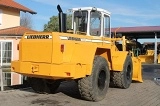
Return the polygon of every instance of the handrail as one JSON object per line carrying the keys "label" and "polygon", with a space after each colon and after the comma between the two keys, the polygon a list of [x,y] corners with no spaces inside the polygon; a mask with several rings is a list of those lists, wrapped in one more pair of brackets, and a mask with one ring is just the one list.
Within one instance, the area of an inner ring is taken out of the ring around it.
{"label": "handrail", "polygon": [[115,33],[114,37],[116,38],[116,33],[120,28],[119,26],[115,31]]}

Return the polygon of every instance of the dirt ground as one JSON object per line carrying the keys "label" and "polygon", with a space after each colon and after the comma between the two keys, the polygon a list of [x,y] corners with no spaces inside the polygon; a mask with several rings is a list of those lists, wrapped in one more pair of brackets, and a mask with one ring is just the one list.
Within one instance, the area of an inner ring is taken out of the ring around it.
{"label": "dirt ground", "polygon": [[144,82],[142,83],[132,83],[130,87],[131,88],[125,89],[113,88],[109,88],[108,92],[105,99],[99,102],[94,102],[86,101],[81,99],[78,90],[77,84],[73,81],[67,82],[63,82],[55,94],[40,94],[34,93],[32,89],[31,88],[19,89],[9,90],[1,92],[0,93],[0,106],[160,106],[160,81],[154,81],[154,77],[157,77],[157,75],[160,75],[160,69],[154,69],[147,66],[148,67],[143,67],[143,78]]}

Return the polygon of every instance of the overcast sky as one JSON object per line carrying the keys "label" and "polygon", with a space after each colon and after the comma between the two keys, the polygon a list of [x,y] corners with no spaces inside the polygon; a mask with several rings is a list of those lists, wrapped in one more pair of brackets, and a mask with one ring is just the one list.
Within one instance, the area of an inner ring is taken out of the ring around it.
{"label": "overcast sky", "polygon": [[35,15],[31,15],[33,23],[33,29],[41,31],[43,30],[43,26],[48,22],[51,16],[56,15],[58,14],[57,7],[56,9],[57,4],[60,4],[64,12],[68,11],[67,10],[67,9],[77,7],[96,7],[105,9],[111,12],[111,26],[114,27],[119,27],[142,26],[155,26],[160,25],[160,0],[14,0],[17,2],[37,12],[37,14]]}

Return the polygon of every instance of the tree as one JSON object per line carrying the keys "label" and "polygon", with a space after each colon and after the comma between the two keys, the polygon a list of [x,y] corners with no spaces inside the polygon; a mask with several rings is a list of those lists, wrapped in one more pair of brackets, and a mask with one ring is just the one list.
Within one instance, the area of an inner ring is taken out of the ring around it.
{"label": "tree", "polygon": [[70,14],[68,15],[67,16],[67,22],[66,23],[67,29],[71,29],[72,23],[72,15]]}
{"label": "tree", "polygon": [[[44,25],[44,31],[59,31],[59,20],[58,16],[52,16],[47,24]],[[72,23],[71,19],[72,21],[72,16],[71,15],[67,15],[67,20],[66,25],[67,29],[70,29],[71,27],[71,21]]]}
{"label": "tree", "polygon": [[21,15],[20,22],[20,26],[23,26],[31,29],[32,27],[32,20],[30,15],[26,13],[25,13]]}
{"label": "tree", "polygon": [[47,25],[46,23],[44,26],[44,31],[58,31],[59,29],[58,30],[59,26],[58,28],[59,24],[58,16],[52,16],[49,21]]}

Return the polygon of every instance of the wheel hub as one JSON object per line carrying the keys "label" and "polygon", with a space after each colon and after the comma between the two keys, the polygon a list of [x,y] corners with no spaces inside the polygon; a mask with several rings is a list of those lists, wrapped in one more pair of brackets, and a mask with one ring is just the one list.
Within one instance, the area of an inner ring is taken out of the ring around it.
{"label": "wheel hub", "polygon": [[106,78],[106,74],[104,70],[101,70],[98,77],[98,88],[102,90],[105,88]]}
{"label": "wheel hub", "polygon": [[127,80],[130,80],[131,76],[131,67],[132,66],[128,65],[126,74],[127,76]]}

